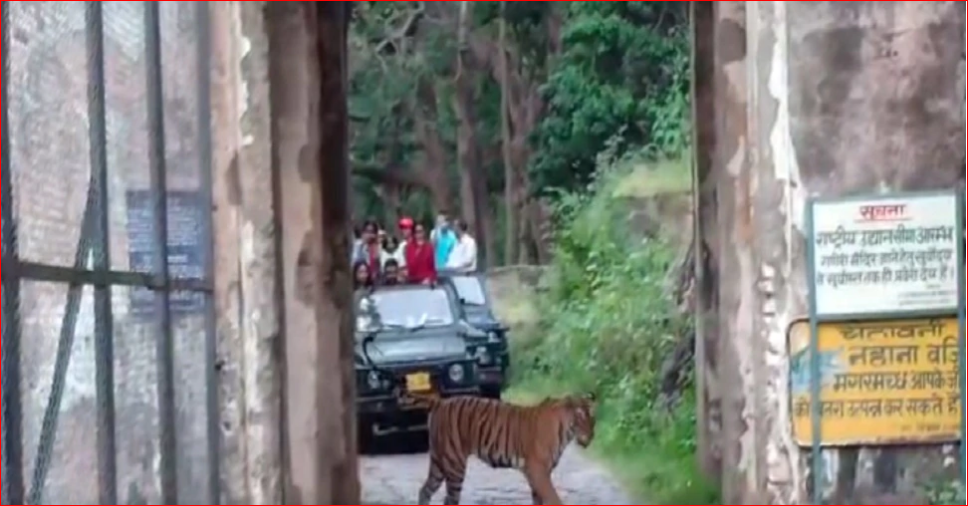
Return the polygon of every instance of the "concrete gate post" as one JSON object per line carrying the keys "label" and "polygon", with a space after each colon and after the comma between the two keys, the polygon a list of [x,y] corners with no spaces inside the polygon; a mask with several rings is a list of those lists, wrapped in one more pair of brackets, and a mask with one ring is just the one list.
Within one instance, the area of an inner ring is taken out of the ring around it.
{"label": "concrete gate post", "polygon": [[715,2],[715,53],[716,83],[715,92],[717,137],[715,170],[719,184],[717,192],[717,214],[721,280],[719,288],[719,329],[729,337],[719,340],[720,385],[730,385],[722,390],[722,410],[723,498],[731,503],[751,500],[749,492],[756,490],[757,469],[750,455],[756,453],[754,428],[756,379],[752,374],[757,345],[753,308],[757,305],[754,287],[757,275],[753,245],[760,231],[752,223],[752,184],[749,155],[747,30],[745,17],[748,2]]}
{"label": "concrete gate post", "polygon": [[750,222],[750,177],[747,159],[747,86],[745,1],[693,3],[695,124],[696,136],[696,217],[697,271],[697,353],[700,461],[708,477],[721,482],[724,502],[738,504],[746,490],[756,489],[749,482],[755,476],[752,462],[746,458],[752,447],[752,415],[754,392],[751,375],[743,375],[742,371],[751,369],[754,283],[755,274],[751,260],[754,230]]}
{"label": "concrete gate post", "polygon": [[272,2],[265,6],[269,34],[274,176],[264,182],[275,186],[278,199],[279,233],[285,321],[283,345],[286,367],[284,378],[284,464],[286,476],[285,504],[358,504],[360,495],[356,451],[353,311],[350,272],[349,169],[347,165],[346,42],[349,2]]}
{"label": "concrete gate post", "polygon": [[279,303],[275,215],[272,179],[268,70],[268,40],[264,28],[261,2],[209,2],[212,44],[213,228],[215,263],[215,297],[220,417],[220,482],[222,504],[282,504],[281,433],[282,408],[280,383],[282,363],[280,359],[281,313]]}

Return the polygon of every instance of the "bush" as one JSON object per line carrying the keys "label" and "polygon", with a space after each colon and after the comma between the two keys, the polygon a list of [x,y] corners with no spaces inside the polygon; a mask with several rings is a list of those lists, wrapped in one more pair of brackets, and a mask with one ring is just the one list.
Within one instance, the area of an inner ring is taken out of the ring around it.
{"label": "bush", "polygon": [[680,315],[666,294],[665,277],[676,259],[671,247],[658,239],[631,239],[626,223],[627,210],[621,200],[612,198],[616,183],[633,164],[629,159],[615,164],[604,160],[599,164],[607,167],[583,193],[563,195],[558,199],[556,245],[550,288],[540,299],[541,333],[517,342],[516,390],[534,396],[580,391],[594,391],[601,401],[595,447],[644,501],[661,504],[713,504],[717,495],[700,479],[696,467],[695,402],[691,384],[673,412],[658,407],[659,373],[664,357],[690,329],[691,320]]}
{"label": "bush", "polygon": [[963,483],[957,483],[943,482],[927,487],[926,492],[928,499],[928,504],[935,505],[954,505],[965,504],[966,498],[965,487]]}

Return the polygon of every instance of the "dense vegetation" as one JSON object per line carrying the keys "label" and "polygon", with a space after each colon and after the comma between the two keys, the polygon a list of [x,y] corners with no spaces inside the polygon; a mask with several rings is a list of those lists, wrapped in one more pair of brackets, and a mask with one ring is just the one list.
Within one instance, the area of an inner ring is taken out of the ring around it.
{"label": "dense vegetation", "polygon": [[486,256],[486,265],[547,263],[553,274],[552,288],[539,299],[542,332],[516,342],[516,396],[538,396],[562,390],[594,390],[603,401],[596,445],[646,501],[663,504],[703,504],[715,499],[696,474],[694,403],[688,382],[676,384],[676,398],[670,401],[662,387],[663,362],[690,337],[689,322],[669,300],[668,271],[682,261],[661,237],[631,241],[623,199],[611,198],[616,185],[632,167],[663,165],[667,171],[646,171],[647,186],[688,191],[689,166],[680,160],[689,142],[687,6],[672,2],[357,2],[352,39],[351,114],[354,121],[352,153],[358,218],[372,216],[393,224],[402,213],[428,221],[435,210],[446,209],[468,220]]}
{"label": "dense vegetation", "polygon": [[672,2],[356,2],[351,40],[351,114],[353,121],[352,159],[355,178],[357,218],[375,217],[391,224],[402,213],[428,220],[435,210],[446,209],[469,220],[490,265],[546,262],[550,261],[549,221],[555,194],[584,187],[595,170],[595,159],[610,139],[617,139],[615,148],[621,152],[646,148],[656,157],[678,154],[687,143],[688,42],[686,5]]}
{"label": "dense vegetation", "polygon": [[561,198],[557,212],[564,217],[555,235],[554,261],[550,268],[548,290],[539,300],[540,330],[517,341],[515,349],[516,386],[512,396],[529,397],[577,391],[595,391],[602,400],[596,448],[644,501],[656,504],[715,504],[716,492],[700,478],[696,466],[695,401],[690,372],[686,371],[670,399],[667,380],[669,359],[690,334],[690,318],[679,311],[674,298],[677,260],[674,248],[660,237],[635,238],[628,226],[627,200],[615,197],[615,186],[628,184],[630,170],[638,165],[633,159],[607,164],[598,179],[587,189]]}

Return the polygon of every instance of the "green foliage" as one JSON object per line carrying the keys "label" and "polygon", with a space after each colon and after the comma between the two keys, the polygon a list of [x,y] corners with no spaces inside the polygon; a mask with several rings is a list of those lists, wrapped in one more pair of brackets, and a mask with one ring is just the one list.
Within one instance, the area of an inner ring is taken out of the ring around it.
{"label": "green foliage", "polygon": [[[620,134],[613,148],[618,154],[648,146],[651,161],[678,155],[688,143],[689,51],[687,5],[671,2],[473,2],[472,7],[474,48],[489,47],[495,50],[498,43],[497,21],[502,17],[507,23],[506,49],[514,58],[513,81],[518,94],[539,85],[543,97],[536,128],[531,134],[530,180],[532,192],[574,191],[588,185],[595,170],[597,155],[607,147],[607,140]],[[441,138],[451,195],[457,195],[459,179],[456,155],[457,120],[453,109],[457,48],[457,3],[387,2],[360,2],[355,5],[350,37],[350,110],[352,119],[351,158],[354,169],[354,210],[357,218],[390,216],[385,199],[389,187],[402,199],[399,211],[424,220],[432,216],[428,185],[408,179],[381,177],[392,171],[412,174],[422,169],[425,147],[416,134],[415,114],[422,109]],[[505,230],[503,195],[505,173],[501,153],[501,88],[497,80],[496,58],[485,58],[465,70],[473,74],[477,143],[485,159],[484,170],[499,232]],[[420,83],[429,83],[436,95],[437,105],[423,103],[417,92]],[[421,8],[425,14],[415,23],[409,22]]]}
{"label": "green foliage", "polygon": [[688,143],[689,41],[687,34],[687,6],[672,2],[570,2],[563,32],[563,52],[554,63],[544,88],[548,108],[535,136],[537,151],[531,166],[532,176],[537,188],[561,188],[573,190],[587,183],[595,168],[595,155],[605,148],[605,142],[621,131],[618,147],[622,151],[649,145],[655,158],[673,156],[681,153]]}
{"label": "green foliage", "polygon": [[599,172],[583,191],[560,195],[556,214],[563,217],[557,228],[551,288],[539,302],[541,333],[520,340],[515,351],[517,391],[543,394],[593,390],[602,399],[595,446],[639,494],[648,502],[662,504],[714,504],[717,495],[700,479],[695,464],[695,402],[692,391],[686,392],[681,403],[670,413],[658,406],[660,365],[668,352],[689,329],[690,321],[678,315],[665,293],[665,275],[675,260],[671,247],[660,241],[639,242],[631,238],[625,223],[627,212],[621,199],[612,198],[616,185],[636,164],[627,157],[617,164],[608,163],[615,146],[599,159],[601,164],[617,168]]}
{"label": "green foliage", "polygon": [[966,503],[966,491],[963,483],[944,482],[931,486],[926,489],[927,503],[933,505],[957,505]]}

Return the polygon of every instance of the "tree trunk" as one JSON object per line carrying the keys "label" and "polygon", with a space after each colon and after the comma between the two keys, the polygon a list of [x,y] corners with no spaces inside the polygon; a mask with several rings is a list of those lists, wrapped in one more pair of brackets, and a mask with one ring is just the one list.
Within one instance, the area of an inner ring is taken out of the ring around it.
{"label": "tree trunk", "polygon": [[479,244],[484,246],[485,258],[484,265],[493,261],[493,243],[488,233],[492,227],[487,223],[491,218],[488,208],[486,183],[482,173],[480,152],[478,144],[476,111],[474,105],[474,87],[473,72],[477,69],[473,57],[467,46],[467,36],[472,30],[469,3],[465,1],[460,4],[457,67],[455,79],[454,109],[459,122],[457,142],[458,165],[461,181],[462,213]]}
{"label": "tree trunk", "polygon": [[512,142],[510,108],[511,104],[509,66],[507,52],[507,31],[505,17],[505,5],[502,1],[499,23],[498,60],[501,93],[501,124],[502,146],[505,180],[505,243],[504,260],[506,264],[512,264],[518,259],[519,231],[518,195],[517,176],[515,169]]}
{"label": "tree trunk", "polygon": [[449,177],[447,173],[447,157],[445,145],[439,133],[437,117],[437,94],[433,84],[426,79],[422,79],[417,90],[418,97],[414,109],[414,117],[417,136],[423,148],[425,163],[422,171],[425,175],[427,187],[430,190],[435,211],[448,211],[453,203],[453,199]]}

